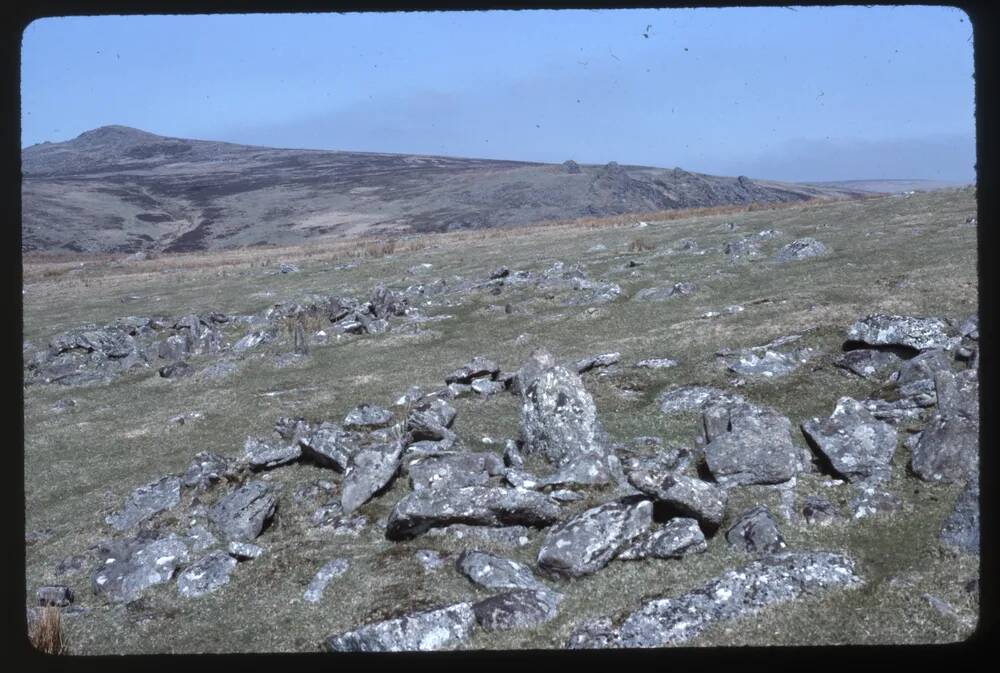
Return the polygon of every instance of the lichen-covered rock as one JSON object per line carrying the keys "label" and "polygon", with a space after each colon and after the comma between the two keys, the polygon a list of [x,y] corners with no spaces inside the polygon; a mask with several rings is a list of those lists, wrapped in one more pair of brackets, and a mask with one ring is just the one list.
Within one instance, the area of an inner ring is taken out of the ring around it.
{"label": "lichen-covered rock", "polygon": [[847,331],[847,342],[860,342],[873,346],[901,346],[919,350],[935,348],[948,348],[953,345],[953,340],[947,334],[948,327],[946,322],[938,318],[877,314],[873,314],[855,322]]}
{"label": "lichen-covered rock", "polygon": [[556,617],[558,613],[558,606],[561,595],[548,590],[530,590],[520,589],[499,594],[475,603],[472,607],[478,623],[485,631],[502,631],[516,629],[534,628]]}
{"label": "lichen-covered rock", "polygon": [[615,352],[591,356],[581,359],[577,361],[573,364],[573,368],[579,375],[599,367],[608,367],[619,362],[621,353]]}
{"label": "lichen-covered rock", "polygon": [[471,384],[474,379],[485,377],[495,379],[500,370],[496,363],[481,356],[476,356],[468,363],[464,365],[445,377],[445,382],[449,384],[454,383],[467,384]]}
{"label": "lichen-covered rock", "polygon": [[833,362],[834,365],[852,372],[857,375],[870,380],[884,380],[889,372],[901,363],[901,358],[893,352],[875,349],[862,348],[848,351]]}
{"label": "lichen-covered rock", "polygon": [[387,538],[394,540],[412,538],[425,532],[431,528],[449,526],[453,524],[466,524],[474,526],[508,526],[512,525],[545,526],[554,522],[559,516],[559,508],[542,493],[524,490],[485,486],[472,486],[455,489],[426,489],[410,493],[397,503],[389,517],[386,533]]}
{"label": "lichen-covered rock", "polygon": [[375,652],[382,651],[428,651],[453,649],[469,637],[476,624],[476,617],[471,603],[465,602],[440,608],[412,613],[399,617],[363,626],[352,631],[331,636],[326,639],[324,645],[328,651]]}
{"label": "lichen-covered rock", "polygon": [[680,558],[691,553],[702,553],[707,550],[707,543],[697,521],[691,518],[680,517],[672,519],[662,526],[641,537],[617,555],[619,560],[639,560],[649,558],[665,559],[670,558]]}
{"label": "lichen-covered rock", "polygon": [[427,531],[428,537],[438,537],[464,541],[465,544],[486,545],[510,549],[523,547],[531,542],[532,529],[519,525],[495,526],[485,526],[462,524],[450,524],[442,527],[432,528]]}
{"label": "lichen-covered rock", "polygon": [[250,468],[255,471],[273,468],[293,462],[301,456],[303,449],[296,443],[285,444],[273,441],[269,439],[256,437],[248,437],[244,443],[243,452],[243,459]]}
{"label": "lichen-covered rock", "polygon": [[635,502],[611,502],[586,510],[551,528],[543,540],[537,559],[539,567],[558,575],[578,577],[596,572],[605,566],[620,550],[649,529],[652,522],[652,503],[648,499]]}
{"label": "lichen-covered rock", "polygon": [[938,406],[913,449],[911,461],[913,472],[923,480],[949,482],[977,475],[979,468],[979,390],[977,369],[968,369],[956,375],[950,372],[937,372],[934,377]]}
{"label": "lichen-covered rock", "polygon": [[501,459],[494,454],[483,452],[478,453],[462,452],[449,455],[427,457],[409,465],[408,470],[411,487],[415,492],[423,489],[446,488],[452,489],[468,486],[478,486],[485,485],[493,475],[500,475],[504,469]]}
{"label": "lichen-covered rock", "polygon": [[686,475],[660,471],[634,470],[628,474],[629,481],[634,487],[656,500],[667,504],[681,515],[693,518],[705,525],[710,532],[718,527],[724,519],[728,497],[726,491],[714,484]]}
{"label": "lichen-covered rock", "polygon": [[829,461],[835,471],[849,481],[864,479],[887,480],[890,475],[890,465],[897,441],[897,431],[889,424],[874,418],[860,402],[849,397],[842,397],[838,401],[832,415],[826,420],[815,418],[801,425],[806,436]]}
{"label": "lichen-covered rock", "polygon": [[410,434],[414,441],[427,440],[435,441],[444,440],[455,440],[455,435],[450,429],[457,415],[456,409],[439,397],[417,403],[407,415],[405,428]]}
{"label": "lichen-covered rock", "polygon": [[783,263],[816,257],[827,254],[828,250],[826,246],[820,242],[812,238],[807,237],[795,240],[781,248],[775,255],[775,261],[779,263]]}
{"label": "lichen-covered rock", "polygon": [[403,449],[400,443],[377,445],[362,449],[353,455],[345,473],[342,485],[341,504],[345,514],[351,513],[389,485],[398,472]]}
{"label": "lichen-covered rock", "polygon": [[305,455],[321,465],[331,467],[341,472],[345,470],[351,458],[358,449],[358,441],[356,435],[345,430],[338,424],[330,422],[324,422],[307,434],[299,438],[299,443]]}
{"label": "lichen-covered rock", "polygon": [[473,550],[465,550],[456,561],[456,569],[473,583],[486,589],[495,590],[525,589],[530,590],[548,590],[547,586],[536,578],[530,568],[523,564],[494,554]]}
{"label": "lichen-covered rock", "polygon": [[[789,480],[797,471],[800,465],[799,452],[791,441],[789,420],[773,411],[747,404],[738,404],[720,409],[709,408],[705,411],[706,427],[710,425],[709,418],[718,418],[720,414],[728,417],[728,422],[721,425],[730,429],[715,436],[704,448],[706,463],[716,481],[724,487],[751,484],[775,484]],[[713,421],[716,428],[721,426]]]}
{"label": "lichen-covered rock", "polygon": [[255,559],[261,556],[264,550],[258,546],[250,543],[235,541],[230,541],[227,550],[228,554],[238,561],[246,561]]}
{"label": "lichen-covered rock", "polygon": [[159,374],[162,378],[171,379],[177,379],[191,376],[194,372],[194,368],[190,365],[183,361],[178,361],[164,366],[159,369]]}
{"label": "lichen-covered rock", "polygon": [[209,519],[227,540],[250,541],[259,536],[265,524],[273,515],[277,507],[277,499],[271,494],[267,485],[259,481],[250,481],[231,493],[224,496],[209,509]]}
{"label": "lichen-covered rock", "polygon": [[786,546],[776,522],[766,507],[758,506],[742,514],[726,532],[726,540],[732,546],[742,551],[753,553],[773,553],[781,550]]}
{"label": "lichen-covered rock", "polygon": [[599,618],[586,620],[576,625],[571,632],[564,647],[566,649],[609,649],[616,646],[618,635],[610,617]]}
{"label": "lichen-covered rock", "polygon": [[371,430],[385,427],[391,424],[394,417],[392,412],[379,406],[363,403],[351,410],[345,417],[343,423],[344,428],[352,430]]}
{"label": "lichen-covered rock", "polygon": [[695,385],[685,385],[667,391],[660,396],[658,400],[660,411],[666,414],[680,412],[703,411],[711,406],[736,404],[746,400],[739,394],[711,387]]}
{"label": "lichen-covered rock", "polygon": [[802,515],[806,522],[811,525],[827,526],[837,520],[840,516],[835,505],[827,499],[816,496],[808,496],[803,500],[802,511]]}
{"label": "lichen-covered rock", "polygon": [[229,461],[225,457],[209,452],[198,452],[182,477],[182,484],[188,488],[200,487],[204,488],[223,479],[230,469]]}
{"label": "lichen-covered rock", "polygon": [[678,361],[670,358],[648,358],[636,362],[634,367],[638,368],[657,369],[661,369],[675,367],[678,365]]}
{"label": "lichen-covered rock", "polygon": [[341,557],[327,562],[319,569],[307,588],[303,596],[303,600],[312,603],[317,603],[321,600],[326,587],[332,579],[341,575],[346,572],[349,566],[349,562]]}
{"label": "lichen-covered rock", "polygon": [[121,509],[106,517],[105,521],[116,530],[121,531],[128,530],[150,519],[160,512],[171,509],[179,503],[181,479],[173,476],[167,476],[136,488],[125,501]]}
{"label": "lichen-covered rock", "polygon": [[682,296],[692,293],[695,289],[693,284],[686,282],[679,282],[669,287],[657,287],[647,288],[640,290],[634,295],[633,299],[641,301],[664,301],[673,297]]}
{"label": "lichen-covered rock", "polygon": [[180,595],[187,598],[195,598],[217,590],[229,582],[229,574],[237,564],[237,560],[224,551],[215,551],[202,558],[180,573],[177,582],[177,590]]}
{"label": "lichen-covered rock", "polygon": [[805,351],[788,353],[767,349],[747,349],[722,356],[728,370],[743,376],[767,378],[776,378],[792,373],[808,359],[809,353]]}
{"label": "lichen-covered rock", "polygon": [[947,546],[956,548],[967,553],[979,554],[980,548],[980,513],[979,500],[980,496],[978,478],[969,482],[960,494],[952,511],[945,520],[939,535],[940,541]]}
{"label": "lichen-covered rock", "polygon": [[853,560],[845,556],[827,552],[786,552],[755,561],[741,568],[727,572],[699,588],[676,597],[650,601],[628,616],[610,640],[613,647],[661,647],[683,643],[698,634],[707,626],[718,621],[753,615],[765,606],[783,603],[808,595],[836,588],[850,588],[860,585],[862,580],[855,572]]}
{"label": "lichen-covered rock", "polygon": [[95,595],[103,596],[111,603],[129,603],[137,599],[151,586],[167,582],[173,575],[177,567],[189,561],[189,550],[181,538],[172,533],[163,537],[153,537],[142,535],[136,538],[116,541],[102,549],[102,561],[95,570],[91,579],[91,585]]}
{"label": "lichen-covered rock", "polygon": [[596,409],[593,401],[578,375],[560,366],[552,366],[542,371],[524,386],[522,394],[521,417],[521,430],[523,449],[526,453],[538,453],[555,466],[561,466],[585,454],[607,454],[602,431],[596,417]]}

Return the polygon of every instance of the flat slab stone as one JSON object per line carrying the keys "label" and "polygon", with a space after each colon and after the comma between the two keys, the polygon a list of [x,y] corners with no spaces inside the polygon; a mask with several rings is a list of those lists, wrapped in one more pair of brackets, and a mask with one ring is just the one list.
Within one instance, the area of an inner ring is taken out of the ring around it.
{"label": "flat slab stone", "polygon": [[696,520],[691,518],[679,517],[670,520],[661,527],[643,536],[619,553],[616,558],[620,560],[640,560],[648,558],[666,559],[671,558],[678,558],[695,553],[704,553],[707,549],[707,542]]}
{"label": "flat slab stone", "polygon": [[324,422],[308,433],[300,437],[298,441],[305,455],[321,465],[330,467],[341,472],[345,470],[351,458],[358,449],[358,438],[356,434],[347,431],[338,424],[330,422]]}
{"label": "flat slab stone", "polygon": [[594,573],[604,567],[620,550],[649,529],[652,522],[652,501],[640,500],[636,502],[610,502],[584,511],[553,527],[547,532],[538,554],[537,561],[540,568],[558,575],[576,577]]}
{"label": "flat slab stone", "polygon": [[182,477],[182,484],[187,487],[206,487],[223,479],[230,469],[230,464],[227,458],[211,452],[198,452]]}
{"label": "flat slab stone", "polygon": [[471,603],[465,602],[440,608],[412,613],[404,616],[367,625],[348,632],[328,637],[324,644],[328,651],[369,652],[390,651],[429,651],[454,649],[470,636],[476,624],[476,617]]}
{"label": "flat slab stone", "polygon": [[943,319],[929,317],[919,317],[879,314],[872,314],[855,322],[847,331],[847,342],[862,342],[872,346],[901,346],[921,350],[933,348],[948,348],[953,345],[953,340],[947,335],[948,325]]}
{"label": "flat slab stone", "polygon": [[849,371],[868,380],[884,380],[890,371],[897,368],[901,361],[899,356],[890,351],[863,348],[846,352],[835,360],[833,364],[838,367]]}
{"label": "flat slab stone", "polygon": [[427,457],[409,465],[408,470],[411,488],[415,491],[438,488],[454,489],[469,486],[479,486],[486,485],[491,476],[498,475],[505,470],[500,457],[488,452],[462,452],[449,455]]}
{"label": "flat slab stone", "polygon": [[288,464],[297,460],[302,455],[302,450],[298,443],[285,444],[262,438],[248,437],[245,442],[243,449],[243,458],[252,470],[264,470]]}
{"label": "flat slab stone", "polygon": [[801,260],[828,254],[828,249],[824,244],[812,238],[807,237],[795,240],[781,248],[776,254],[774,260],[779,263],[784,263]]}
{"label": "flat slab stone", "polygon": [[937,372],[934,379],[938,402],[938,408],[931,417],[912,450],[911,461],[912,471],[925,481],[952,482],[976,476],[979,470],[979,390],[977,370],[969,369],[956,375],[950,372]]}
{"label": "flat slab stone", "polygon": [[980,548],[980,532],[979,483],[977,479],[969,482],[960,494],[952,511],[945,520],[939,535],[939,539],[944,545],[955,548],[966,553],[979,554]]}
{"label": "flat slab stone", "polygon": [[433,528],[459,524],[478,526],[507,526],[512,525],[547,526],[559,518],[559,508],[542,493],[526,490],[486,486],[471,486],[455,489],[426,489],[410,493],[398,502],[389,517],[386,534],[389,539],[403,539],[415,537]]}
{"label": "flat slab stone", "polygon": [[472,607],[478,624],[487,632],[535,628],[555,618],[558,613],[558,606],[561,596],[549,590],[528,590],[520,589],[499,594],[475,603]]}
{"label": "flat slab stone", "polygon": [[342,482],[341,505],[345,514],[349,514],[387,487],[399,470],[403,447],[399,443],[388,445],[379,445],[362,449],[353,455]]}
{"label": "flat slab stone", "polygon": [[745,401],[743,397],[737,393],[732,392],[706,386],[690,385],[685,385],[667,391],[660,396],[658,400],[660,411],[666,414],[681,412],[703,411],[711,406],[733,404]]}
{"label": "flat slab stone", "polygon": [[216,591],[229,582],[229,574],[237,566],[237,560],[224,551],[215,551],[202,558],[183,571],[178,577],[177,584],[178,593],[182,596],[188,598],[194,598]]}
{"label": "flat slab stone", "polygon": [[180,537],[172,533],[160,538],[143,537],[115,541],[105,549],[102,562],[95,570],[91,578],[91,585],[95,595],[103,596],[111,603],[129,603],[139,598],[151,586],[167,582],[179,566],[188,562],[190,557],[188,547]]}
{"label": "flat slab stone", "polygon": [[277,507],[277,499],[271,494],[267,485],[259,481],[250,481],[218,501],[209,509],[209,519],[227,540],[250,541],[259,536],[265,524],[273,515]]}
{"label": "flat slab stone", "polygon": [[628,473],[629,482],[636,488],[657,501],[666,503],[683,515],[703,523],[710,531],[716,529],[722,522],[725,516],[728,496],[725,490],[714,484],[690,476],[661,471],[637,470]]}
{"label": "flat slab stone", "polygon": [[370,430],[385,427],[391,424],[394,417],[391,411],[376,405],[364,404],[360,404],[349,412],[345,417],[343,423],[344,428],[352,430]]}
{"label": "flat slab stone", "polygon": [[897,442],[897,432],[891,425],[874,418],[862,403],[849,397],[842,397],[838,401],[831,416],[823,421],[817,418],[802,424],[803,433],[829,462],[835,471],[849,481],[868,479],[886,480],[890,477],[891,461]]}
{"label": "flat slab stone", "polygon": [[327,562],[319,569],[305,591],[303,598],[306,602],[317,603],[321,601],[326,587],[330,581],[346,572],[349,566],[349,562],[341,557]]}
{"label": "flat slab stone", "polygon": [[782,550],[786,545],[775,520],[766,507],[758,506],[743,513],[726,532],[726,539],[730,546],[749,553],[773,553]]}
{"label": "flat slab stone", "polygon": [[[714,436],[704,449],[706,463],[716,481],[724,487],[752,484],[775,484],[787,481],[795,475],[800,466],[800,455],[798,450],[791,441],[789,420],[773,411],[745,404],[724,408],[710,408],[705,411],[706,428],[713,426],[721,429],[728,426],[729,430]],[[728,423],[717,422],[728,415]]]}
{"label": "flat slab stone", "polygon": [[458,571],[476,585],[491,590],[511,590],[515,589],[548,590],[547,586],[536,578],[530,567],[521,563],[490,553],[474,550],[466,550],[457,558],[455,566]]}
{"label": "flat slab stone", "polygon": [[679,364],[677,360],[669,358],[648,358],[636,362],[634,367],[639,368],[656,369],[660,369],[676,367]]}
{"label": "flat slab stone", "polygon": [[179,503],[181,479],[173,476],[167,476],[139,487],[127,498],[120,510],[106,517],[105,521],[116,530],[122,531],[128,530],[150,519],[160,512],[171,509]]}

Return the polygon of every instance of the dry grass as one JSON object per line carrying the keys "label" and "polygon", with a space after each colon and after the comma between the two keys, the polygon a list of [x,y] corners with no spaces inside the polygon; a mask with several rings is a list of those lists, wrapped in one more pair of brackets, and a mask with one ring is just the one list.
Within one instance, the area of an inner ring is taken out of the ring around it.
{"label": "dry grass", "polygon": [[642,238],[635,238],[630,243],[628,249],[632,252],[642,252],[655,250],[656,245]]}
{"label": "dry grass", "polygon": [[65,643],[62,637],[60,609],[55,607],[42,607],[36,612],[37,618],[29,619],[28,632],[29,640],[34,648],[43,653],[57,655],[66,653]]}

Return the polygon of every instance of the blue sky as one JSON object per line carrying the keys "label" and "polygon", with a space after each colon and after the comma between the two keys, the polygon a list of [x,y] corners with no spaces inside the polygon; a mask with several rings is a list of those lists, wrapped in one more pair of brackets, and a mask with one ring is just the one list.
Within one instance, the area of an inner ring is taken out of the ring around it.
{"label": "blue sky", "polygon": [[453,12],[430,13],[80,17],[40,19],[27,27],[22,44],[22,145],[65,140],[101,125],[122,124],[165,135],[269,146],[433,154],[508,159],[657,165],[717,174],[791,180],[914,178],[972,181],[975,174],[973,47],[969,17],[953,7],[865,7]]}

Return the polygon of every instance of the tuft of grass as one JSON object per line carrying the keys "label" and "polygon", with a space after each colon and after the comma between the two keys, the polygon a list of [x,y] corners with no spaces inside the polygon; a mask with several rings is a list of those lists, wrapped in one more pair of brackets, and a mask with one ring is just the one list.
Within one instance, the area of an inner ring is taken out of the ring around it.
{"label": "tuft of grass", "polygon": [[58,655],[66,653],[65,643],[62,636],[60,608],[52,607],[43,607],[38,609],[34,619],[29,619],[28,634],[30,642],[35,649],[46,654]]}

